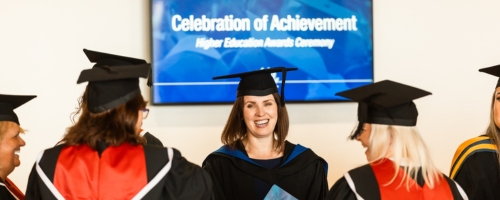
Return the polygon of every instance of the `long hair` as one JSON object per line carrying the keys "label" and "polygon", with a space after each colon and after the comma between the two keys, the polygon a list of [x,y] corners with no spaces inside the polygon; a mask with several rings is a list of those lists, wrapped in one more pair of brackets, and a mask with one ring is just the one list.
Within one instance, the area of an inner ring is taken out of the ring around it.
{"label": "long hair", "polygon": [[[488,136],[492,142],[492,143],[496,145],[497,149],[497,153],[500,146],[500,130],[496,124],[495,123],[495,111],[494,107],[495,101],[496,100],[495,97],[496,89],[495,92],[494,91],[491,104],[490,117],[490,121],[488,126],[485,132],[486,136]],[[500,154],[497,154],[497,158],[500,165]]]}
{"label": "long hair", "polygon": [[[231,112],[228,119],[221,136],[221,140],[224,145],[228,145],[232,148],[236,148],[236,142],[241,139],[245,137],[247,133],[247,127],[244,121],[243,114],[244,100],[244,96],[238,97],[233,105]],[[278,109],[278,119],[275,127],[273,132],[275,140],[273,140],[273,147],[281,152],[285,149],[284,148],[285,140],[288,134],[289,124],[289,119],[287,111],[286,106],[281,107],[280,97],[278,93],[274,93],[273,96],[277,105]]]}
{"label": "long hair", "polygon": [[127,102],[115,108],[99,113],[93,113],[88,110],[87,105],[87,92],[85,91],[81,98],[76,112],[73,113],[73,118],[79,114],[79,119],[73,126],[69,127],[67,132],[61,141],[69,145],[80,145],[85,144],[90,146],[91,148],[96,149],[97,142],[100,141],[112,146],[116,146],[126,142],[133,144],[144,144],[145,142],[143,138],[136,134],[136,126],[139,115],[138,111],[146,106],[146,103],[140,94]]}
{"label": "long hair", "polygon": [[[406,181],[406,186],[408,190],[410,186],[410,175],[416,181],[420,170],[425,183],[432,189],[442,176],[442,173],[437,169],[430,156],[428,149],[420,135],[416,127],[388,125],[372,124],[372,130],[369,141],[371,146],[370,149],[371,162],[376,164],[377,161],[382,159],[386,156],[388,152],[391,152],[396,172],[390,182],[386,183],[387,185],[392,184],[401,169],[409,176],[405,176],[400,184]],[[388,145],[388,141],[392,141],[392,145]]]}

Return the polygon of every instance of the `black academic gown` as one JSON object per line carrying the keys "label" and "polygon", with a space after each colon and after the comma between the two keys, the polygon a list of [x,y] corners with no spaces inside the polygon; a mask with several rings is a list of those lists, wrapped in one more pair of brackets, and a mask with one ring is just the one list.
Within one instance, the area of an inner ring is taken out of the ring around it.
{"label": "black academic gown", "polygon": [[496,200],[500,199],[500,172],[498,160],[497,153],[491,152],[478,152],[468,157],[464,162],[460,170],[453,179],[462,187],[469,197],[469,200]]}
{"label": "black academic gown", "polygon": [[467,194],[470,200],[496,200],[500,199],[500,168],[496,151],[488,150],[483,150],[485,149],[469,154],[461,164],[461,166],[453,178],[464,190]]}
{"label": "black academic gown", "polygon": [[[270,184],[268,190],[275,195],[286,195],[286,193],[298,199],[323,199],[328,189],[327,178],[327,163],[322,158],[318,156],[311,150],[302,146],[293,144],[286,141],[284,153],[281,163],[277,168],[270,169],[260,166],[249,158],[241,142],[237,142],[237,149],[231,149],[227,146],[222,147],[208,156],[203,164],[203,168],[207,170],[211,175],[214,182],[215,199],[222,200],[243,200],[248,199],[253,200],[257,199],[255,182],[263,181]],[[281,188],[282,192],[278,192]]]}
{"label": "black academic gown", "polygon": [[3,200],[17,200],[7,189],[4,185],[3,187],[0,183],[0,199]]}
{"label": "black academic gown", "polygon": [[[380,200],[381,198],[379,189],[379,185],[377,181],[374,173],[371,169],[370,165],[365,165],[349,171],[350,177],[358,194],[366,200]],[[348,184],[347,180],[344,175],[332,186],[325,199],[326,200],[355,200],[357,199],[356,195]],[[454,200],[459,200],[466,199],[462,195],[457,187],[456,183],[445,175],[443,175],[446,181],[450,188]],[[421,173],[418,173],[416,182],[421,187],[425,184],[423,177]],[[401,197],[402,200],[405,197]]]}
{"label": "black academic gown", "polygon": [[[173,149],[173,158],[170,170],[142,199],[184,199],[188,200],[199,199],[210,199],[212,196],[212,183],[208,174],[198,166],[187,161],[178,150]],[[167,152],[167,148],[160,147],[152,145],[144,145],[144,149],[148,182],[150,182],[155,176],[166,164],[170,159]],[[56,199],[35,169],[36,162],[29,177],[26,195],[26,199]],[[39,163],[39,165],[50,181],[53,183],[55,171],[59,155],[64,145],[59,145],[45,151]],[[101,144],[99,147],[99,152],[102,152],[107,148]],[[133,184],[133,179],[129,184]]]}
{"label": "black academic gown", "polygon": [[148,145],[156,145],[162,147],[164,146],[162,142],[157,138],[155,136],[148,132],[147,132],[142,136],[145,138]]}
{"label": "black academic gown", "polygon": [[18,198],[17,198],[13,195],[12,191],[9,191],[9,190],[6,186],[4,182],[0,179],[0,200],[18,200]]}

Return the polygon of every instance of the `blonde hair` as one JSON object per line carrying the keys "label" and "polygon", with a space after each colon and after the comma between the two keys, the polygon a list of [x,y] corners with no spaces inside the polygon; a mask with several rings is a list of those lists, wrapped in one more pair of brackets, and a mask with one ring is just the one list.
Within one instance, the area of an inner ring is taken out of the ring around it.
{"label": "blonde hair", "polygon": [[[494,108],[495,100],[496,88],[495,91],[493,94],[491,105],[490,114],[490,121],[488,126],[485,132],[485,134],[489,137],[493,144],[495,144],[497,147],[497,153],[498,151],[498,147],[500,147],[500,131],[498,127],[495,123],[495,112],[494,114],[495,109]],[[497,154],[497,158],[500,165],[500,154]]]}
{"label": "blonde hair", "polygon": [[413,177],[414,180],[417,180],[418,172],[421,171],[425,184],[432,188],[439,182],[439,178],[443,176],[434,164],[431,158],[428,150],[416,127],[388,125],[372,124],[370,139],[370,158],[369,162],[375,164],[389,154],[391,154],[396,172],[391,180],[386,184],[388,185],[392,184],[402,166],[404,171],[407,176],[404,176],[400,185],[405,181],[408,190],[410,187],[410,181],[409,176]]}
{"label": "blonde hair", "polygon": [[11,126],[14,125],[19,126],[19,132],[21,133],[25,133],[25,130],[16,123],[11,121],[0,121],[0,142],[3,139],[4,135]]}

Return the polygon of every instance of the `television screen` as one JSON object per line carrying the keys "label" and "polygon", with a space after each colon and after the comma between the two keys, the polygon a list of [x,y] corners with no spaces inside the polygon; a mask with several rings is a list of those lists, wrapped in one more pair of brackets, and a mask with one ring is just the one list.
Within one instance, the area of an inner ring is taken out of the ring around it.
{"label": "television screen", "polygon": [[[372,83],[373,79],[373,43],[372,0],[151,0],[151,32],[153,77],[152,104],[180,104],[225,103],[234,102],[239,79],[213,80],[211,77],[281,66],[298,68],[298,70],[287,73],[285,90],[287,102],[345,101],[346,99],[334,95],[338,92]],[[278,87],[281,87],[282,74],[278,73],[273,75]]]}

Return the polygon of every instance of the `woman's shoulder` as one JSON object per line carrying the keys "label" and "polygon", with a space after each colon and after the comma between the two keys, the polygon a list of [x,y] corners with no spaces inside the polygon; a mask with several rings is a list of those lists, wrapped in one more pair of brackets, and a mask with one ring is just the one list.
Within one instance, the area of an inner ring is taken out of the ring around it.
{"label": "woman's shoulder", "polygon": [[147,157],[151,157],[154,160],[174,160],[176,163],[185,164],[191,165],[192,163],[185,159],[182,154],[178,149],[171,147],[164,147],[156,145],[143,145],[144,150]]}
{"label": "woman's shoulder", "polygon": [[60,153],[62,150],[66,145],[62,144],[59,144],[53,147],[40,151],[38,155],[37,161],[44,163],[45,162],[53,162],[57,161],[58,158]]}
{"label": "woman's shoulder", "polygon": [[181,176],[192,177],[193,175],[202,177],[205,175],[204,172],[199,165],[191,162],[182,156],[181,152],[177,149],[170,147],[164,147],[153,145],[145,145],[144,148],[146,156],[146,163],[149,168],[153,170],[149,170],[155,172],[166,166],[171,165],[169,174],[178,174],[175,176]]}
{"label": "woman's shoulder", "polygon": [[450,178],[454,179],[455,176],[464,164],[471,160],[476,159],[485,159],[489,160],[491,159],[496,160],[497,149],[496,145],[492,143],[492,142],[488,136],[479,136],[467,140],[460,145],[457,149],[452,160],[452,163],[450,173]]}
{"label": "woman's shoulder", "polygon": [[308,150],[312,152],[314,151],[310,148],[302,145],[298,143],[296,144],[291,142],[287,140],[285,140],[285,151],[291,151],[293,150],[298,151],[296,150],[301,149],[301,151]]}
{"label": "woman's shoulder", "polygon": [[[155,145],[144,145],[144,148],[146,156],[146,164],[148,172],[152,174],[151,178],[155,178],[159,176],[163,177],[158,184],[165,188],[162,190],[170,195],[175,194],[182,197],[181,199],[210,199],[212,188],[212,182],[209,174],[198,165],[189,161],[183,156],[179,150],[171,147],[163,147]],[[147,198],[147,195],[144,199],[156,199],[154,198]],[[185,188],[192,188],[189,190],[185,190]],[[170,183],[175,182],[175,185]]]}
{"label": "woman's shoulder", "polygon": [[478,136],[468,139],[462,143],[461,143],[457,149],[458,150],[464,149],[468,147],[473,146],[480,144],[492,144],[492,142],[489,136],[483,135],[479,135],[481,136]]}
{"label": "woman's shoulder", "polygon": [[325,172],[328,170],[328,163],[321,157],[309,148],[306,147],[299,144],[294,144],[286,140],[284,154],[283,158],[285,159],[283,163],[283,165],[287,164],[292,165],[297,165],[301,166],[314,165],[323,168]]}
{"label": "woman's shoulder", "polygon": [[318,155],[310,148],[297,143],[297,144],[292,143],[288,141],[285,141],[285,146],[284,153],[285,157],[290,157],[288,156],[296,157],[296,156],[304,154],[308,156],[309,157],[314,158],[319,160],[323,160],[322,157],[321,157]]}
{"label": "woman's shoulder", "polygon": [[369,164],[365,164],[352,169],[345,173],[344,175],[357,176],[363,177],[366,176],[372,176],[374,173],[371,165],[368,163]]}
{"label": "woman's shoulder", "polygon": [[453,160],[455,160],[461,156],[461,155],[465,155],[472,154],[478,152],[482,152],[487,151],[496,152],[496,146],[493,142],[489,136],[482,135],[480,136],[474,137],[467,140],[463,142],[457,147]]}
{"label": "woman's shoulder", "polygon": [[206,164],[210,164],[212,165],[217,163],[221,163],[232,162],[233,159],[237,158],[245,160],[250,160],[250,158],[244,152],[239,149],[241,148],[234,148],[228,145],[223,145],[218,149],[210,153],[205,159],[202,163],[202,166],[205,166]]}
{"label": "woman's shoulder", "polygon": [[482,155],[494,153],[497,153],[497,148],[495,144],[490,140],[490,137],[482,135],[482,136],[475,137],[467,140],[463,142],[463,143],[459,145],[455,153],[452,161],[452,165],[454,165],[458,164],[462,162],[473,155],[477,155],[481,154]]}

